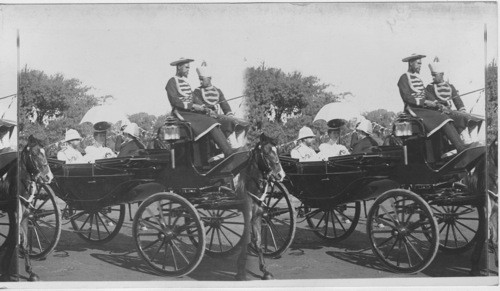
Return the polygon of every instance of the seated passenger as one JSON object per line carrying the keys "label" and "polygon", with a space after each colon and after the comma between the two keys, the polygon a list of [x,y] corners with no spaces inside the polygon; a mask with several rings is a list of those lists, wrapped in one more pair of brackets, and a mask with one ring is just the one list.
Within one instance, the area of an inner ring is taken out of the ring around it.
{"label": "seated passenger", "polygon": [[108,158],[113,158],[117,155],[108,147],[104,146],[106,139],[106,130],[99,130],[101,131],[96,130],[94,133],[94,138],[95,142],[91,145],[86,147],[85,150],[86,153],[85,158],[89,163],[94,163],[95,160]]}
{"label": "seated passenger", "polygon": [[318,161],[322,159],[311,147],[313,141],[315,136],[312,130],[308,127],[304,126],[299,130],[299,134],[297,142],[299,144],[295,148],[291,150],[291,157],[297,159],[301,162],[304,161]]}
{"label": "seated passenger", "polygon": [[356,129],[357,136],[357,140],[352,146],[352,154],[365,153],[370,153],[373,147],[379,146],[379,143],[371,136],[373,132],[372,124],[369,120],[363,119],[358,125]]}
{"label": "seated passenger", "polygon": [[130,123],[123,131],[124,140],[121,146],[118,156],[119,157],[137,156],[139,153],[139,151],[145,149],[145,146],[139,141],[140,129],[136,123]]}
{"label": "seated passenger", "polygon": [[68,164],[77,163],[84,163],[86,162],[79,150],[77,149],[79,146],[82,138],[77,131],[73,129],[66,130],[64,142],[67,143],[65,147],[57,153],[57,159],[63,161],[64,161]]}
{"label": "seated passenger", "polygon": [[333,157],[350,154],[348,150],[345,146],[338,143],[340,138],[340,128],[336,127],[338,128],[332,128],[328,130],[328,133],[329,139],[326,143],[322,143],[319,147],[320,152],[319,153],[320,156],[325,160],[326,160],[331,157]]}

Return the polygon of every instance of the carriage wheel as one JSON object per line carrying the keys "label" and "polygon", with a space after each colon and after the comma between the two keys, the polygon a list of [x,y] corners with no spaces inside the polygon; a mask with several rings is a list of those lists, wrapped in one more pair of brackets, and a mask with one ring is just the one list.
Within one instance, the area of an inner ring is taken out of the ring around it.
{"label": "carriage wheel", "polygon": [[125,204],[105,207],[99,210],[90,211],[88,210],[76,210],[72,208],[69,208],[69,212],[71,223],[75,233],[81,238],[86,241],[92,243],[100,244],[108,242],[114,238],[119,233],[125,218]]}
{"label": "carriage wheel", "polygon": [[30,258],[35,259],[44,259],[54,250],[59,240],[61,232],[61,216],[59,208],[56,201],[56,197],[51,187],[48,185],[37,184],[37,191],[32,202],[29,204],[28,225],[28,250]]}
{"label": "carriage wheel", "polygon": [[472,247],[475,243],[477,241],[479,230],[484,227],[485,219],[484,207],[472,205],[450,206],[452,205],[441,206],[431,205],[432,208],[437,221],[440,234],[440,245],[439,247],[442,251],[450,253],[460,253],[466,251]]}
{"label": "carriage wheel", "polygon": [[200,263],[204,254],[206,244],[204,226],[200,219],[197,211],[189,201],[177,194],[162,192],[154,195],[142,202],[135,215],[132,229],[137,249],[139,254],[153,270],[162,275],[175,276],[183,276],[188,274],[194,270]]}
{"label": "carriage wheel", "polygon": [[306,217],[308,224],[313,230],[315,235],[329,242],[338,242],[347,238],[355,229],[358,223],[361,211],[361,202],[353,202],[346,204],[337,206],[327,209],[321,209],[319,208],[307,210]]}
{"label": "carriage wheel", "polygon": [[0,210],[0,251],[2,251],[5,246],[5,242],[10,238],[15,235],[15,216],[14,211],[8,211]]}
{"label": "carriage wheel", "polygon": [[398,189],[387,191],[376,199],[368,214],[367,227],[367,233],[369,236],[372,250],[384,264],[389,269],[396,272],[405,273],[416,273],[426,268],[433,260],[437,252],[439,245],[439,235],[436,221],[428,204],[420,197],[414,193],[407,190]]}
{"label": "carriage wheel", "polygon": [[270,185],[264,202],[262,222],[261,237],[262,241],[261,245],[264,256],[269,257],[276,258],[282,255],[289,247],[293,241],[295,235],[296,225],[296,220],[295,209],[291,204],[289,192],[283,184],[274,182]]}
{"label": "carriage wheel", "polygon": [[206,233],[206,248],[205,253],[213,257],[220,257],[232,255],[237,248],[241,244],[244,228],[244,221],[242,212],[240,210],[232,209],[225,210],[213,209],[198,209],[198,212],[202,221],[203,221]]}

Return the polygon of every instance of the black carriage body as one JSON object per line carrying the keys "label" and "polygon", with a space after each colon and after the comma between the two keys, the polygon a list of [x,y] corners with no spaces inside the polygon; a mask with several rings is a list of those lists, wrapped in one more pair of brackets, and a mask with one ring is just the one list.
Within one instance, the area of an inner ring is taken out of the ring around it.
{"label": "black carriage body", "polygon": [[428,137],[422,122],[417,118],[403,115],[396,121],[407,122],[412,134],[400,138],[402,145],[394,146],[381,146],[374,148],[371,153],[341,156],[331,158],[327,161],[301,162],[286,156],[280,158],[283,168],[287,175],[287,187],[293,195],[310,207],[328,208],[345,203],[375,198],[387,190],[399,188],[407,188],[419,194],[432,194],[436,192],[436,187],[447,187],[452,183],[458,181],[464,174],[473,169],[479,160],[484,157],[485,147],[481,146],[470,148],[450,158],[440,158],[444,151],[449,150],[440,132],[435,133]]}
{"label": "black carriage body", "polygon": [[[206,200],[199,197],[202,193],[213,192],[219,187],[232,188],[232,179],[244,166],[250,155],[248,151],[234,154],[229,158],[207,171],[202,172],[195,165],[193,159],[194,144],[189,124],[177,121],[184,129],[177,140],[167,143],[162,142],[163,149],[150,149],[142,151],[140,156],[97,160],[92,164],[66,164],[58,160],[48,159],[55,178],[52,185],[58,197],[65,201],[71,208],[91,210],[100,209],[107,206],[142,201],[155,193],[169,191],[182,195],[192,202],[197,204]],[[160,129],[159,135],[163,134]]]}

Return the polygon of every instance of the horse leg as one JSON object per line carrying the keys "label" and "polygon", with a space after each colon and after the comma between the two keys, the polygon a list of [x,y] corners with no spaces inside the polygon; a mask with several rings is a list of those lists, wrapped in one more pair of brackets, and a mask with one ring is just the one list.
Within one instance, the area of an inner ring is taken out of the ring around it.
{"label": "horse leg", "polygon": [[250,234],[251,230],[250,226],[251,216],[251,204],[252,202],[249,196],[245,195],[243,199],[244,202],[242,206],[242,210],[244,219],[244,229],[242,237],[242,244],[240,253],[237,259],[237,273],[234,277],[238,280],[243,281],[247,279],[246,277],[247,255],[248,245],[250,242]]}
{"label": "horse leg", "polygon": [[[482,267],[481,265],[484,259],[485,259],[483,253],[485,243],[487,236],[487,231],[485,231],[484,227],[480,227],[482,228],[479,228],[477,233],[478,237],[471,255],[471,266],[470,275],[473,276],[481,276]],[[487,222],[488,217],[485,217]],[[480,207],[484,207],[482,204]]]}
{"label": "horse leg", "polygon": [[31,260],[29,256],[29,252],[28,231],[28,227],[27,214],[26,209],[23,216],[23,218],[20,229],[21,241],[20,248],[21,246],[21,251],[24,255],[25,265],[25,271],[29,274],[28,281],[38,281],[40,280],[39,276],[35,273],[34,273],[32,269]]}
{"label": "horse leg", "polygon": [[497,252],[498,246],[498,205],[494,200],[490,199],[489,198],[491,205],[492,203],[491,209],[491,213],[489,217],[489,231],[490,229],[489,241],[491,248],[494,254],[495,260],[495,266],[498,267],[498,256]]}
{"label": "horse leg", "polygon": [[263,207],[254,202],[253,206],[252,224],[251,222],[252,227],[253,241],[258,253],[260,271],[263,273],[262,280],[268,280],[273,279],[272,273],[267,270],[263,254],[261,233],[262,225]]}

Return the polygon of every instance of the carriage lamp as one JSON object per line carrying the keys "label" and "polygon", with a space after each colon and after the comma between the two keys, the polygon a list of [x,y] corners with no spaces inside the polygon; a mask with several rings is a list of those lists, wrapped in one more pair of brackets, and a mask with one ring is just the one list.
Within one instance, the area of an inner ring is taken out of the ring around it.
{"label": "carriage lamp", "polygon": [[413,133],[412,129],[412,125],[410,122],[404,121],[402,122],[395,122],[394,126],[395,126],[394,134],[398,137],[411,136]]}
{"label": "carriage lamp", "polygon": [[173,140],[177,140],[180,139],[180,131],[179,126],[178,126],[175,124],[164,124],[166,125],[162,127],[162,132],[163,140],[169,141]]}

